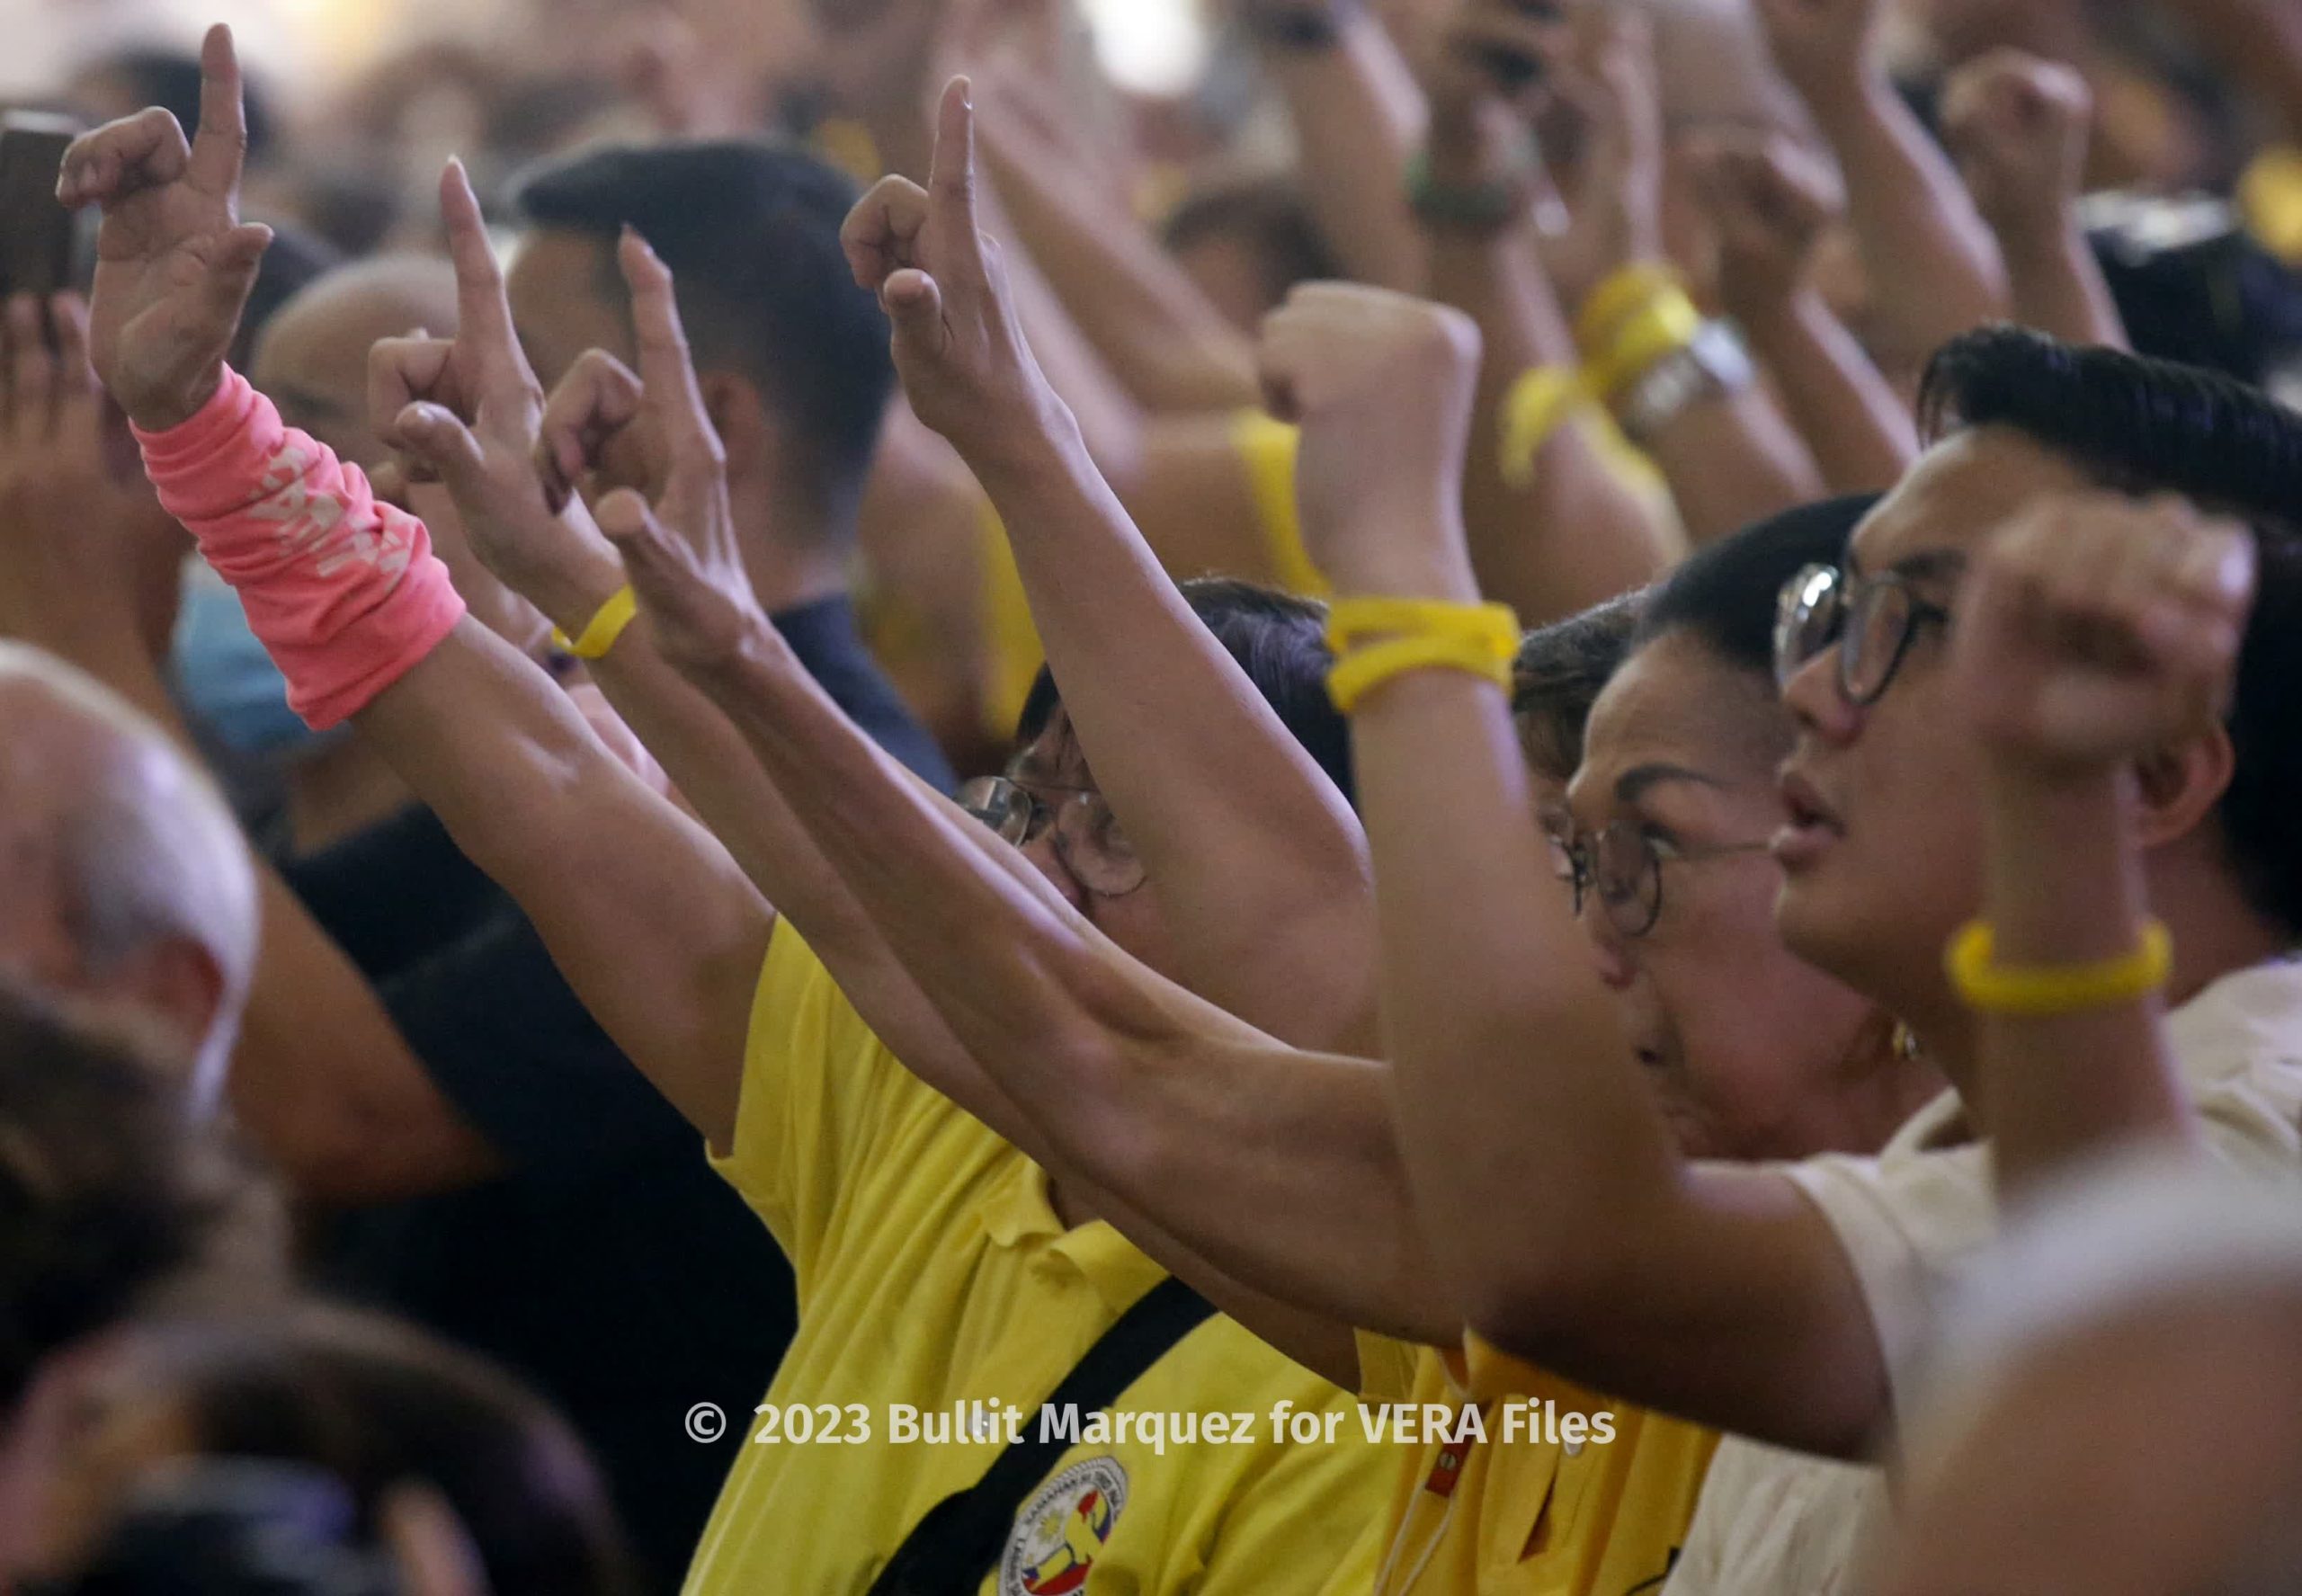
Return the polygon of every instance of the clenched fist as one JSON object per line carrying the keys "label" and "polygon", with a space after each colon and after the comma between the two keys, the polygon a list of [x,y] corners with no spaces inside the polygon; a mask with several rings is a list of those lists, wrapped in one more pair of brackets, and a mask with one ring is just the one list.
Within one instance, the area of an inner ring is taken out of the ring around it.
{"label": "clenched fist", "polygon": [[1941,105],[1944,132],[1978,209],[2000,233],[2044,227],[2059,232],[2082,191],[2092,116],[2092,95],[2077,70],[2012,50],[1998,50],[1960,67],[1945,86]]}
{"label": "clenched fist", "polygon": [[1976,556],[1960,596],[1951,653],[1960,691],[1976,733],[2001,767],[2054,777],[2083,774],[2143,757],[2213,730],[2226,709],[2254,592],[2255,545],[2245,527],[2206,516],[2183,501],[2164,496],[2142,503],[2104,492],[2057,495],[2012,522]]}
{"label": "clenched fist", "polygon": [[1341,591],[1452,596],[1428,591],[1434,575],[1468,570],[1462,552],[1460,496],[1482,345],[1475,324],[1456,311],[1388,290],[1341,284],[1299,287],[1264,325],[1260,357],[1262,379],[1272,413],[1302,427],[1297,483],[1305,542],[1316,564]]}

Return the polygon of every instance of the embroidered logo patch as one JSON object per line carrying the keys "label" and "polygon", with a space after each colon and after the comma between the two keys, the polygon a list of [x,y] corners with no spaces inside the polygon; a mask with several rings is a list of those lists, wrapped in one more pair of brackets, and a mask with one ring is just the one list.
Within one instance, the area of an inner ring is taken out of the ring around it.
{"label": "embroidered logo patch", "polygon": [[1128,1476],[1116,1458],[1107,1456],[1076,1463],[1049,1480],[1022,1509],[1001,1566],[1000,1596],[1070,1596],[1081,1590],[1127,1502]]}

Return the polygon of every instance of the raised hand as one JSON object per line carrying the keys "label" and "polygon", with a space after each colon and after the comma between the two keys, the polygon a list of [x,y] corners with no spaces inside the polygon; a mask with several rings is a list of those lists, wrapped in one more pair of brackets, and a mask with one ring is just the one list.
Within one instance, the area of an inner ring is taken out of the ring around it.
{"label": "raised hand", "polygon": [[1819,244],[1827,227],[1844,213],[1844,192],[1829,165],[1782,133],[1723,132],[1706,135],[1688,147],[1697,197],[1712,223],[1719,251],[1719,290],[1729,311],[1744,319],[1788,302],[1811,281]]}
{"label": "raised hand", "polygon": [[2001,233],[2044,229],[2057,237],[2082,191],[2094,106],[2085,79],[2073,67],[2003,49],[1969,62],[1951,76],[1941,104],[1944,133],[1979,210]]}
{"label": "raised hand", "polygon": [[1543,253],[1561,303],[1572,314],[1602,280],[1626,263],[1660,262],[1664,257],[1661,222],[1664,158],[1664,118],[1650,22],[1637,11],[1612,5],[1577,13],[1571,50],[1554,58],[1550,80],[1554,93],[1577,113],[1584,126],[1583,150],[1564,187],[1567,225],[1549,235]]}
{"label": "raised hand", "polygon": [[1787,79],[1817,113],[1851,103],[1869,87],[1878,67],[1877,47],[1883,0],[1755,0],[1775,63]]}
{"label": "raised hand", "polygon": [[473,552],[482,564],[561,626],[580,628],[603,597],[581,575],[583,553],[605,554],[589,514],[563,479],[550,478],[538,462],[545,397],[517,342],[502,277],[475,197],[460,163],[450,162],[439,190],[458,281],[458,330],[454,341],[419,336],[380,341],[370,352],[369,398],[371,423],[402,456],[412,483],[438,482],[448,490]]}
{"label": "raised hand", "polygon": [[1299,287],[1265,325],[1261,351],[1262,379],[1273,414],[1303,428],[1297,478],[1304,536],[1314,562],[1343,592],[1426,593],[1435,575],[1467,570],[1461,542],[1460,496],[1481,347],[1476,325],[1456,311],[1387,290],[1342,284]]}
{"label": "raised hand", "polygon": [[626,234],[619,247],[619,262],[630,289],[640,370],[637,377],[602,352],[587,354],[554,393],[544,424],[545,452],[565,469],[592,459],[624,428],[642,426],[661,450],[663,486],[654,504],[629,487],[609,493],[597,504],[598,525],[618,549],[660,650],[677,668],[705,677],[736,664],[752,645],[772,634],[750,584],[736,539],[727,489],[724,449],[709,418],[678,311],[671,272],[637,234]]}
{"label": "raised hand", "polygon": [[88,362],[86,308],[75,296],[58,295],[43,306],[27,295],[10,299],[0,324],[0,635],[26,638],[70,654],[82,646],[132,637],[156,656],[165,646],[170,596],[188,540],[138,470],[108,460],[106,402]]}
{"label": "raised hand", "polygon": [[200,124],[190,144],[172,114],[156,107],[108,124],[75,140],[63,157],[57,195],[67,208],[102,207],[89,327],[91,356],[107,388],[138,427],[162,431],[188,420],[213,395],[272,230],[237,220],[236,201],[246,140],[240,78],[229,29],[219,23],[202,41]]}
{"label": "raised hand", "polygon": [[890,348],[914,411],[976,467],[1039,445],[1065,415],[1024,339],[996,245],[983,235],[977,223],[973,108],[967,79],[949,83],[939,105],[935,152],[926,188],[900,177],[885,178],[862,198],[843,227],[842,244],[857,281],[878,295],[894,326]]}
{"label": "raised hand", "polygon": [[1952,655],[1960,696],[1982,745],[2003,767],[2050,777],[2088,773],[2142,757],[2211,730],[2226,709],[2253,593],[2256,554],[2252,535],[2244,526],[2207,517],[2180,499],[2136,500],[2092,491],[2056,498],[2023,514],[1977,555],[1959,596]]}

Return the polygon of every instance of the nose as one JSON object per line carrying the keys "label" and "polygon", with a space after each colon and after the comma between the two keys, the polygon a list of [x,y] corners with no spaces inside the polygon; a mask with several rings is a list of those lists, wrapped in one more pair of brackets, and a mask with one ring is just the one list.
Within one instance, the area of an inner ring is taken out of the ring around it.
{"label": "nose", "polygon": [[1582,916],[1584,929],[1593,952],[1594,966],[1604,986],[1618,992],[1627,988],[1635,978],[1636,969],[1629,942],[1616,931],[1609,916],[1595,905],[1589,905]]}
{"label": "nose", "polygon": [[1838,676],[1838,645],[1820,650],[1800,665],[1782,689],[1782,700],[1801,729],[1831,743],[1849,742],[1860,726],[1862,712],[1841,690]]}

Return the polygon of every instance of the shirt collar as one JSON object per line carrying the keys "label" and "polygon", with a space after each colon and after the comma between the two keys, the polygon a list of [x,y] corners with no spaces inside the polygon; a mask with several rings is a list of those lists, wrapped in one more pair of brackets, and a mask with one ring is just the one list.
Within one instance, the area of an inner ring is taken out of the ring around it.
{"label": "shirt collar", "polygon": [[1165,1276],[1165,1271],[1107,1223],[1100,1220],[1066,1229],[1051,1204],[1048,1172],[1034,1162],[1018,1155],[986,1194],[977,1210],[987,1237],[1000,1248],[1039,1250],[1043,1254],[1037,1266],[1076,1271],[1116,1312],[1123,1311]]}
{"label": "shirt collar", "polygon": [[2302,962],[2289,957],[2226,974],[2167,1017],[2169,1045],[2186,1083],[2194,1090],[2217,1083],[2267,1058],[2302,1059]]}

